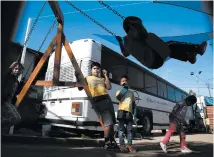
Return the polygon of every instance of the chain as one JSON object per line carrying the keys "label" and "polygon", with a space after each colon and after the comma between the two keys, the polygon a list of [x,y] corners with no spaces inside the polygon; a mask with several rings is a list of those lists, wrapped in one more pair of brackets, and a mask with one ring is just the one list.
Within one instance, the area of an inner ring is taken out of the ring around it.
{"label": "chain", "polygon": [[[37,51],[40,52],[40,51],[48,36],[54,27],[57,21],[56,19],[55,19],[49,30],[46,35],[43,41],[42,42],[42,43]],[[27,75],[29,70],[33,63],[32,61],[30,65],[31,66],[29,66],[27,71],[26,72],[25,76],[23,77],[24,79]]]}
{"label": "chain", "polygon": [[46,35],[43,41],[42,42],[42,43],[37,51],[40,51],[42,47],[48,36],[54,27],[57,21],[56,19],[55,19],[52,25]]}
{"label": "chain", "polygon": [[30,31],[23,45],[23,49],[25,47],[28,41],[31,34],[32,34],[32,30],[33,31],[36,24],[42,12],[43,11],[47,1],[45,1],[39,13],[36,18]]}
{"label": "chain", "polygon": [[66,4],[67,3],[72,7],[78,11],[92,21],[96,24],[100,26],[102,28],[109,33],[114,36],[116,36],[116,34],[115,34],[109,30],[101,24],[92,18],[84,12],[75,6],[69,1],[65,0]]}
{"label": "chain", "polygon": [[101,0],[98,0],[99,3],[103,5],[117,15],[124,20],[125,20],[125,17],[120,14],[110,6],[106,4]]}

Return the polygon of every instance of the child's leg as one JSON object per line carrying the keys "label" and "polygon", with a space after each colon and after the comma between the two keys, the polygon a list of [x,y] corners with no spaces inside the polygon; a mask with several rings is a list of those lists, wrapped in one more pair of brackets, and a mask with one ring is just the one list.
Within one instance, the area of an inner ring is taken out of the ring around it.
{"label": "child's leg", "polygon": [[[181,130],[180,135],[180,142],[181,152],[184,153],[190,153],[193,151],[189,149],[186,145],[186,139],[185,135],[184,130]],[[183,126],[182,127],[183,129]]]}
{"label": "child's leg", "polygon": [[127,135],[127,139],[128,143],[127,142],[129,152],[134,153],[137,151],[133,146],[132,144],[133,134],[132,130],[133,126],[132,127],[133,123],[133,120],[129,120],[127,121],[126,122]]}
{"label": "child's leg", "polygon": [[180,143],[181,149],[184,149],[186,146],[186,139],[184,131],[181,131],[180,134]]}
{"label": "child's leg", "polygon": [[126,122],[122,119],[117,120],[119,121],[118,127],[118,131],[119,141],[120,145],[125,145],[124,137],[125,131],[125,126],[124,128],[125,123]]}
{"label": "child's leg", "polygon": [[184,130],[183,125],[182,123],[181,123],[177,125],[177,130],[180,134],[180,144],[181,152],[184,153],[190,153],[193,151],[191,150],[188,148],[187,149],[186,143],[186,139]]}
{"label": "child's leg", "polygon": [[169,130],[168,131],[164,137],[162,141],[163,144],[167,144],[169,141],[171,136],[172,136],[176,129],[176,124],[174,122],[170,122]]}
{"label": "child's leg", "polygon": [[178,122],[176,128],[176,129],[180,136],[180,145],[181,149],[184,149],[186,146],[185,138],[185,134],[183,126],[183,124]]}
{"label": "child's leg", "polygon": [[126,122],[127,138],[128,143],[126,144],[131,145],[132,145],[132,141],[133,137],[132,132],[132,123],[133,125],[132,120],[131,122],[130,120]]}

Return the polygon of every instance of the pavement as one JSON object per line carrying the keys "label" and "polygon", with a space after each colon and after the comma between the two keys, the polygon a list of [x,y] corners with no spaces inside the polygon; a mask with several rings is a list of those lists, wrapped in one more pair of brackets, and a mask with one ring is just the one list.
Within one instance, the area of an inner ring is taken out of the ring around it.
{"label": "pavement", "polygon": [[[179,136],[173,136],[170,141],[168,145],[168,150],[169,150],[167,154],[163,153],[159,145],[159,142],[163,136],[146,137],[141,140],[134,140],[133,142],[134,146],[138,149],[138,152],[134,154],[127,153],[123,153],[111,151],[106,151],[101,147],[103,140],[101,139],[92,139],[70,138],[41,138],[31,136],[27,137],[21,137],[4,135],[2,138],[2,145],[1,149],[2,157],[72,157],[70,156],[77,157],[123,157],[154,157],[177,156],[185,156],[180,151],[179,146]],[[187,144],[190,149],[194,150],[194,152],[190,154],[184,154],[188,157],[213,157],[213,134],[194,134],[192,135],[187,135]]]}

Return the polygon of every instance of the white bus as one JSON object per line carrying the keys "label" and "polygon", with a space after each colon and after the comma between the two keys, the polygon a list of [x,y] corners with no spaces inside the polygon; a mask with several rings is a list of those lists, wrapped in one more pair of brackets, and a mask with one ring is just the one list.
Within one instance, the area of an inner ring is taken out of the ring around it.
{"label": "white bus", "polygon": [[[137,91],[138,95],[135,92],[135,96],[140,98],[137,102],[137,110],[138,126],[144,126],[139,131],[145,134],[150,134],[151,130],[166,130],[169,125],[169,121],[168,116],[175,104],[185,98],[189,94],[182,90],[156,75],[137,64],[119,54],[107,47],[91,39],[82,39],[70,43],[71,48],[80,67],[84,76],[90,75],[91,71],[90,66],[92,62],[97,62],[101,63],[101,68],[107,69],[112,85],[112,89],[108,91],[114,104],[115,114],[117,114],[118,102],[115,97],[116,90],[120,89],[119,80],[121,76],[125,74],[129,77],[129,84],[132,90]],[[84,90],[80,91],[76,88],[62,87],[44,87],[44,91],[43,102],[46,106],[48,111],[44,119],[53,126],[54,126],[78,130],[78,132],[91,130],[94,131],[100,131],[102,130],[97,117],[94,111],[91,107],[91,105]],[[76,81],[74,73],[74,69],[64,48],[63,47],[61,62],[60,80],[65,81]],[[46,76],[46,80],[52,80],[54,63],[54,53],[50,56]]]}

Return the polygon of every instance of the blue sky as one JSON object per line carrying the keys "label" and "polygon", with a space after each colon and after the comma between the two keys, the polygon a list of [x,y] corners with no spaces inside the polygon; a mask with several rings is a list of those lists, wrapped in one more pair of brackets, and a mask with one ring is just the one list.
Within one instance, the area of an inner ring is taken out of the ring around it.
{"label": "blue sky", "polygon": [[[161,37],[164,36],[176,36],[200,33],[212,31],[212,25],[209,16],[205,14],[191,10],[179,7],[169,5],[152,3],[151,1],[135,1],[120,1],[116,2],[110,1],[105,2],[111,6],[115,6],[115,9],[124,16],[137,16],[141,18],[148,31],[156,34]],[[209,92],[204,82],[209,83],[213,88],[213,47],[210,45],[203,57],[197,56],[197,62],[193,65],[188,62],[182,62],[172,59],[166,62],[160,69],[152,70],[154,73],[174,84],[180,88],[188,92],[190,88],[197,93],[199,88],[199,94],[209,96]],[[93,35],[96,34],[110,35],[107,32],[76,11],[63,1],[60,1],[59,4],[64,14],[65,23],[64,24],[64,32],[68,41],[71,41],[84,38],[92,38],[120,53],[120,50],[118,46],[108,42]],[[95,19],[112,31],[118,35],[122,36],[126,35],[122,27],[123,20],[112,13],[96,1],[75,1],[73,3]],[[54,17],[51,9],[47,3],[44,10],[41,15],[41,17],[38,21],[28,43],[28,47],[37,50],[53,22]],[[33,23],[41,8],[44,2],[35,1],[27,1],[23,11],[14,41],[23,44],[28,18],[33,18],[32,23]],[[55,27],[47,39],[42,49],[43,52],[56,33],[56,25]],[[196,72],[201,71],[203,72],[199,75],[199,82],[197,83],[195,76],[190,76],[190,72]],[[136,61],[133,57],[130,57],[131,60]],[[213,95],[212,88],[211,90],[211,95]]]}

